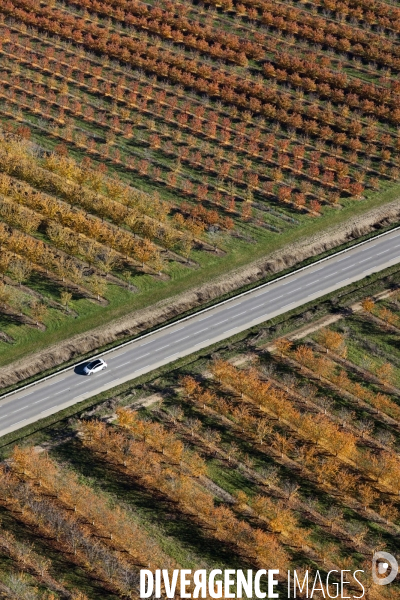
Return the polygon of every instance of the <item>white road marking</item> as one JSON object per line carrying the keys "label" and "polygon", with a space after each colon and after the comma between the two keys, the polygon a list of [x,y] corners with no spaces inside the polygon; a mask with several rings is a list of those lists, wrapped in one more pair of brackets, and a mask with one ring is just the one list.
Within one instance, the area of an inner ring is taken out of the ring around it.
{"label": "white road marking", "polygon": [[165,360],[168,360],[173,357],[179,354],[179,352],[176,353],[165,358]]}
{"label": "white road marking", "polygon": [[126,353],[130,352],[130,349],[127,350],[121,353],[115,354],[114,356],[110,355],[110,358],[119,358],[126,354]]}
{"label": "white road marking", "polygon": [[222,321],[219,321],[214,325],[215,327],[219,325],[228,321],[231,321],[232,319],[231,317]]}
{"label": "white road marking", "polygon": [[[316,269],[312,269],[300,279],[298,276],[284,283],[277,281],[263,291],[259,291],[247,298],[239,302],[234,302],[231,306],[225,305],[224,307],[216,306],[216,310],[210,312],[202,318],[193,320],[178,329],[169,330],[173,333],[183,330],[188,331],[200,321],[208,320],[208,326],[198,331],[193,331],[193,333],[177,340],[160,348],[156,348],[157,343],[162,341],[163,337],[166,342],[166,336],[154,337],[139,345],[134,344],[133,349],[136,350],[154,342],[154,351],[148,352],[142,355],[138,358],[133,358],[129,361],[117,366],[116,368],[122,367],[126,365],[165,348],[172,345],[176,345],[189,338],[194,337],[204,331],[213,332],[215,327],[227,322],[231,321],[232,327],[222,333],[223,338],[228,336],[240,326],[235,324],[235,317],[248,313],[251,320],[251,311],[263,307],[265,308],[265,319],[268,319],[268,308],[271,303],[275,302],[279,299],[302,289],[306,291],[310,284],[313,288],[317,282],[330,278],[334,275],[354,268],[357,271],[357,265],[370,261],[371,270],[379,268],[379,264],[375,264],[375,258],[383,255],[388,254],[388,259],[399,259],[398,252],[393,253],[393,249],[400,248],[400,243],[378,253],[373,254],[375,248],[379,250],[379,243],[375,243],[364,249],[357,252],[350,253],[339,260],[334,259],[331,266],[335,266],[340,263],[346,261],[350,264],[319,279],[315,278],[315,274],[325,269],[325,265]],[[77,387],[82,387],[82,380],[66,389],[51,393],[52,388],[58,386],[60,382],[71,380],[72,374],[70,371],[66,376],[51,383],[47,383],[41,386],[41,391],[47,390],[48,396],[41,398],[37,401],[33,402],[29,401],[30,398],[34,398],[40,392],[40,388],[29,392],[17,399],[28,399],[28,403],[26,406],[16,409],[12,412],[0,417],[0,421],[31,407],[39,403],[43,403],[48,399],[60,395]],[[298,297],[289,303],[279,308],[280,313],[297,303],[306,303],[315,294],[322,294],[326,288],[326,282],[324,286],[311,294],[303,298]],[[274,298],[272,295],[281,289],[285,286],[295,284],[301,280],[305,281],[302,286],[280,295]],[[257,305],[234,315],[234,311],[241,307],[245,308],[250,298],[264,300],[263,304]],[[232,316],[216,323],[213,322],[216,316],[221,312],[221,316],[232,313],[233,312]],[[216,337],[201,341],[196,345],[204,347]],[[120,360],[120,357],[132,351],[132,347],[115,356],[115,359]],[[163,363],[177,356],[181,353],[176,351],[174,354],[162,359]],[[344,278],[335,280],[342,285],[345,285],[351,276]],[[149,370],[154,368],[154,364],[150,364],[137,370]],[[40,414],[53,410],[57,410],[58,406],[53,406],[51,409],[47,408]],[[25,419],[15,424],[17,425],[29,419]],[[355,275],[361,275],[363,270],[358,270],[360,272]],[[8,405],[13,406],[7,402],[4,408]],[[255,315],[252,320],[257,320]],[[357,258],[361,259],[357,263]],[[74,394],[70,394],[71,399]],[[380,261],[381,264],[386,261]],[[218,333],[217,337],[221,337]]]}
{"label": "white road marking", "polygon": [[207,328],[204,328],[200,330],[194,332],[194,334],[198,335],[197,334],[207,330],[209,329],[209,327],[205,327]]}
{"label": "white road marking", "polygon": [[164,349],[170,346],[172,344],[168,344],[164,346],[156,349],[155,351],[159,351]]}
{"label": "white road marking", "polygon": [[[30,404],[15,410],[8,414],[14,414],[23,410],[28,409],[32,406],[41,402],[42,402],[47,399],[64,392],[70,390],[70,388],[66,389],[68,390],[63,390],[52,395],[44,398],[42,398],[39,400]],[[2,416],[6,416],[8,415],[4,415]]]}
{"label": "white road marking", "polygon": [[174,343],[177,343],[189,338],[190,337],[192,337],[192,335],[189,335],[183,338],[181,338],[175,341]]}
{"label": "white road marking", "polygon": [[345,257],[340,259],[340,260],[335,261],[335,264],[337,264],[344,261],[344,260],[348,260],[349,256],[345,256]]}
{"label": "white road marking", "polygon": [[10,414],[14,414],[21,411],[21,410],[25,410],[23,409],[28,408],[26,406],[15,410],[10,413]]}

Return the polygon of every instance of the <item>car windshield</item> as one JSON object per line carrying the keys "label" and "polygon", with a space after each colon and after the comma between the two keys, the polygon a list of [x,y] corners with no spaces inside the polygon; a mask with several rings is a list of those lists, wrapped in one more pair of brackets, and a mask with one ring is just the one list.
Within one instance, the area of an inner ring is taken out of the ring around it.
{"label": "car windshield", "polygon": [[95,368],[95,367],[100,365],[101,363],[101,361],[100,360],[96,360],[92,362],[87,365],[88,368],[90,369]]}

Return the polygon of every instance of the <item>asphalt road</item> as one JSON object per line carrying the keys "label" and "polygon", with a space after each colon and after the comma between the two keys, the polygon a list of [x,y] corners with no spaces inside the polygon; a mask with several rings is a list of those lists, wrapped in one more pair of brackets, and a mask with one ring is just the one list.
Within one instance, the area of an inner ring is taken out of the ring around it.
{"label": "asphalt road", "polygon": [[243,295],[220,304],[206,311],[160,330],[122,347],[103,355],[108,364],[108,369],[92,376],[81,375],[82,367],[70,369],[31,387],[0,399],[0,436],[20,428],[96,394],[118,385],[170,362],[237,333],[358,280],[370,274],[400,262],[400,230],[385,235],[269,284]]}

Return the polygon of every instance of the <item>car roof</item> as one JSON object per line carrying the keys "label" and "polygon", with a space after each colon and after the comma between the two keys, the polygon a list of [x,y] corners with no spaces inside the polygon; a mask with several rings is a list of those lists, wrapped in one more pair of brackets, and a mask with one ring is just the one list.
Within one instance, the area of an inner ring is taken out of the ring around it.
{"label": "car roof", "polygon": [[95,360],[87,364],[89,365],[86,366],[90,367],[93,367],[103,363],[102,359],[95,359]]}

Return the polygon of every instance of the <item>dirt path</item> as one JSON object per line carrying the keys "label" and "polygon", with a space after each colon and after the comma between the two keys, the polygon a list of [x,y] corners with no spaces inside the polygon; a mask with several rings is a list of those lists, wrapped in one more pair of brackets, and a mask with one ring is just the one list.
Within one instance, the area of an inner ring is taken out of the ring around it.
{"label": "dirt path", "polygon": [[[313,322],[297,329],[285,336],[289,340],[294,341],[305,338],[309,335],[338,321],[347,318],[342,314],[329,314]],[[389,289],[375,294],[372,298],[376,301],[383,299],[388,298],[398,292],[398,289],[393,290]],[[353,304],[348,307],[354,313],[363,311],[360,301]],[[269,351],[273,351],[276,350],[275,341],[271,341],[262,347]],[[380,324],[384,323],[386,325],[384,322],[380,322]],[[239,360],[237,364],[241,363]],[[365,315],[368,317],[371,315]]]}
{"label": "dirt path", "polygon": [[324,233],[304,238],[291,245],[272,253],[265,257],[186,292],[164,300],[150,307],[136,311],[113,322],[75,336],[24,358],[15,364],[5,366],[0,369],[0,387],[7,387],[43,371],[85,354],[116,340],[125,338],[162,323],[190,309],[250,283],[254,283],[269,274],[278,272],[304,260],[309,257],[316,255],[363,235],[380,227],[399,222],[400,218],[400,201],[396,200],[384,206],[368,211],[361,217],[352,218],[340,226],[329,228]]}

